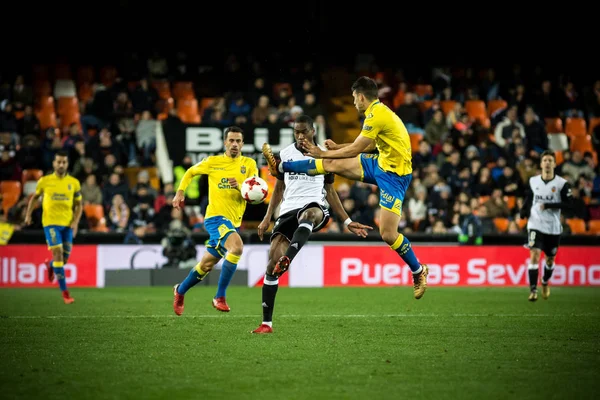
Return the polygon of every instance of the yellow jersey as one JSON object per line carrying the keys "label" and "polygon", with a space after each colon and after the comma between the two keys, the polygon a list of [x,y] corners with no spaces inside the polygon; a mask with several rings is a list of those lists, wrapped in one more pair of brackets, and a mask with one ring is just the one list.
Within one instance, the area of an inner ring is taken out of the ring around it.
{"label": "yellow jersey", "polygon": [[408,132],[401,119],[389,108],[378,100],[374,100],[369,106],[365,112],[365,120],[360,134],[365,137],[374,140],[379,153],[378,162],[379,166],[385,171],[393,172],[401,176],[412,173],[412,154],[410,138]]}
{"label": "yellow jersey", "polygon": [[67,174],[61,178],[54,173],[44,176],[37,182],[36,195],[43,195],[42,208],[42,224],[44,227],[49,226],[70,226],[73,219],[73,211],[74,201],[79,201],[82,199],[80,183],[79,180]]}
{"label": "yellow jersey", "polygon": [[247,203],[241,196],[240,191],[231,187],[228,182],[228,178],[236,178],[240,188],[245,179],[254,176],[258,176],[258,170],[256,161],[248,157],[240,156],[232,158],[225,154],[216,156],[210,156],[188,169],[182,179],[178,189],[185,191],[194,176],[201,175],[208,175],[208,184],[209,196],[205,219],[216,216],[221,216],[230,220],[235,227],[240,227],[243,215],[245,211]]}

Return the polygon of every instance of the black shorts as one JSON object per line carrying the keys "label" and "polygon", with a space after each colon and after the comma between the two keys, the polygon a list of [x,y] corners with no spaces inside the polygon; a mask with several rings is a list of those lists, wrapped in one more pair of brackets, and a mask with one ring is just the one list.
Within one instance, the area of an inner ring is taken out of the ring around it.
{"label": "black shorts", "polygon": [[309,208],[318,207],[323,211],[323,218],[319,223],[314,226],[312,231],[313,233],[318,231],[325,227],[330,219],[329,210],[323,207],[316,202],[312,202],[299,209],[292,210],[284,214],[279,216],[274,225],[273,231],[270,238],[271,242],[276,235],[283,235],[290,243],[294,233],[299,225],[299,218],[302,212]]}
{"label": "black shorts", "polygon": [[546,234],[536,230],[528,230],[528,244],[530,249],[534,248],[543,251],[546,256],[556,256],[560,242],[560,235],[556,235]]}

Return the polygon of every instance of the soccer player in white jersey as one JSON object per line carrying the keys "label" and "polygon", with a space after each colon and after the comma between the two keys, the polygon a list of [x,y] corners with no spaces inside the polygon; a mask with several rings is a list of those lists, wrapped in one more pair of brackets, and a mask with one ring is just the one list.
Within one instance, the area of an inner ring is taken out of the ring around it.
{"label": "soccer player in white jersey", "polygon": [[[278,174],[272,196],[265,216],[258,228],[258,234],[261,240],[270,223],[274,210],[281,203],[279,215],[274,225],[270,240],[269,260],[263,282],[262,294],[263,322],[253,333],[267,334],[272,332],[272,318],[279,277],[288,270],[292,261],[309,238],[312,232],[317,232],[327,225],[330,217],[328,206],[342,219],[349,230],[361,237],[367,237],[367,231],[374,228],[352,221],[347,215],[333,186],[333,174],[312,176],[302,173],[287,172]],[[295,119],[294,128],[295,143],[281,150],[280,159],[287,161],[313,159],[303,154],[303,142],[308,141],[314,143],[315,128],[312,119],[304,114]]]}
{"label": "soccer player in white jersey", "polygon": [[541,156],[541,162],[542,174],[530,178],[527,195],[520,213],[521,218],[528,218],[527,226],[528,232],[528,246],[530,250],[530,263],[528,268],[530,288],[529,301],[537,301],[537,290],[539,262],[542,251],[545,256],[544,272],[542,278],[542,298],[547,300],[550,295],[549,281],[553,272],[555,258],[558,250],[562,228],[560,220],[561,210],[565,210],[571,207],[572,199],[572,193],[570,184],[560,176],[555,175],[556,160],[553,151],[544,151]]}

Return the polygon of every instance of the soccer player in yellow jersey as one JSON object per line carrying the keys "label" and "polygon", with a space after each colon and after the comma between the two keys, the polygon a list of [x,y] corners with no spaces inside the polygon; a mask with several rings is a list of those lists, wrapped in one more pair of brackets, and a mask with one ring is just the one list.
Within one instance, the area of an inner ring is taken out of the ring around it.
{"label": "soccer player in yellow jersey", "polygon": [[199,282],[209,273],[222,257],[226,257],[223,263],[216,296],[212,300],[213,307],[220,311],[227,312],[231,310],[226,301],[226,290],[233,276],[242,253],[243,243],[238,231],[247,203],[242,197],[240,191],[240,186],[245,179],[254,176],[258,176],[258,170],[255,160],[241,155],[244,136],[241,128],[233,126],[226,129],[224,135],[225,154],[216,156],[210,156],[187,170],[181,181],[180,185],[173,200],[173,206],[178,208],[182,206],[186,189],[194,176],[201,175],[208,175],[209,193],[209,199],[205,217],[204,225],[210,236],[206,252],[201,260],[191,271],[184,281],[174,286],[174,310],[177,315],[182,315],[184,308],[184,295],[193,286]]}
{"label": "soccer player in yellow jersey", "polygon": [[25,224],[31,224],[31,215],[36,201],[43,195],[42,208],[42,223],[48,246],[52,253],[52,261],[48,263],[48,278],[51,283],[56,275],[65,304],[70,304],[74,302],[67,289],[64,266],[67,262],[72,249],[72,242],[77,233],[77,227],[82,214],[82,198],[79,180],[67,174],[68,162],[68,156],[66,152],[60,150],[55,156],[53,163],[54,173],[43,177],[38,181],[35,194],[31,197],[26,211]]}
{"label": "soccer player in yellow jersey", "polygon": [[[328,150],[323,150],[314,144],[307,141],[303,142],[305,154],[316,159],[290,162],[281,162],[276,160],[268,144],[263,145],[263,153],[268,163],[271,174],[275,176],[279,173],[289,172],[304,173],[311,175],[334,173],[347,178],[377,185],[380,191],[380,233],[383,240],[408,264],[413,274],[414,296],[417,300],[423,296],[427,286],[428,266],[419,262],[408,239],[398,231],[402,206],[405,195],[412,178],[412,153],[409,135],[403,123],[395,113],[378,100],[378,89],[375,81],[367,77],[359,77],[351,87],[356,109],[365,115],[362,131],[353,143],[339,145],[330,140],[325,143]],[[363,152],[376,149],[380,154],[367,154]]]}

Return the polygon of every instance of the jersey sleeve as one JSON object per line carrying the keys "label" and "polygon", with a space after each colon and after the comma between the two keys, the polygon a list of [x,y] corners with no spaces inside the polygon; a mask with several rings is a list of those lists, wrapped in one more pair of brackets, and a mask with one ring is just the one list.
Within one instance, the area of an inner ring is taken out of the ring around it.
{"label": "jersey sleeve", "polygon": [[366,118],[363,124],[360,134],[361,135],[370,139],[375,140],[381,130],[382,123],[381,122],[381,118],[371,112]]}
{"label": "jersey sleeve", "polygon": [[74,200],[79,201],[81,201],[82,200],[81,187],[80,183],[78,179],[75,179],[74,182]]}
{"label": "jersey sleeve", "polygon": [[520,211],[520,218],[528,218],[530,215],[530,210],[533,203],[533,193],[531,189],[531,181],[529,180],[527,184],[525,197],[522,208]]}
{"label": "jersey sleeve", "polygon": [[191,167],[187,170],[182,178],[179,186],[177,190],[181,190],[185,192],[192,179],[196,176],[201,175],[206,175],[209,173],[209,169],[211,164],[211,158],[209,157],[204,159],[199,163]]}
{"label": "jersey sleeve", "polygon": [[44,177],[43,177],[39,179],[36,186],[36,190],[35,194],[38,196],[42,194],[44,189],[45,181]]}
{"label": "jersey sleeve", "polygon": [[545,208],[551,209],[555,209],[568,210],[572,207],[572,190],[571,186],[569,182],[565,182],[561,191],[561,203],[551,203],[545,204]]}
{"label": "jersey sleeve", "polygon": [[250,177],[255,176],[259,176],[259,173],[257,165],[255,160],[251,159],[248,159],[251,161],[249,162],[248,175],[246,176]]}

